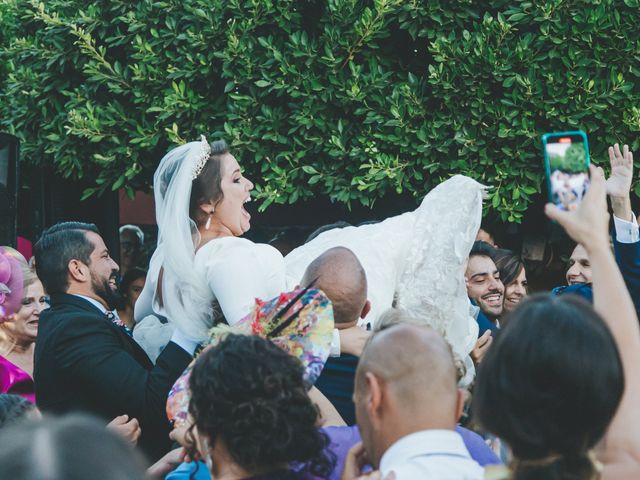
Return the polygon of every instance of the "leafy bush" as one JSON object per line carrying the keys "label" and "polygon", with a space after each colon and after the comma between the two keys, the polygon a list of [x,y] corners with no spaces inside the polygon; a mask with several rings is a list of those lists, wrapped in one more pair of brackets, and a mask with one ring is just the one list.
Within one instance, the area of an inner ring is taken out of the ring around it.
{"label": "leafy bush", "polygon": [[199,138],[200,133],[226,137],[257,187],[264,206],[326,194],[336,201],[368,205],[389,192],[410,192],[418,197],[451,174],[464,173],[493,186],[491,204],[506,221],[519,222],[531,199],[544,185],[539,136],[546,131],[584,129],[589,133],[593,159],[604,164],[606,146],[615,141],[633,142],[635,150],[640,146],[640,33],[637,23],[640,0],[565,1],[377,0],[164,0],[78,2],[74,0],[49,0],[46,4],[23,0],[4,1],[13,11],[0,16],[16,22],[13,38],[2,38],[0,69],[4,60],[9,72],[0,83],[0,125],[22,138],[24,158],[33,163],[53,162],[58,172],[72,178],[96,178],[87,195],[124,187],[130,192],[149,184],[156,163],[173,144]]}

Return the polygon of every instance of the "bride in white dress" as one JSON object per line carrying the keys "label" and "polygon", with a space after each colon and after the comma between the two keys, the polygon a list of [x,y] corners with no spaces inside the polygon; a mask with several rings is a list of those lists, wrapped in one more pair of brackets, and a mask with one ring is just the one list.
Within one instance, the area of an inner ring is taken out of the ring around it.
{"label": "bride in white dress", "polygon": [[[480,224],[483,186],[464,175],[453,177],[432,190],[417,209],[372,225],[331,230],[293,251],[284,259],[275,248],[238,237],[250,229],[250,216],[243,206],[249,201],[253,183],[243,176],[238,163],[222,141],[208,143],[203,136],[201,141],[188,143],[172,150],[162,159],[154,177],[154,189],[159,237],[158,246],[151,260],[147,281],[134,311],[137,323],[150,315],[164,317],[194,340],[205,340],[210,327],[221,320],[233,324],[246,315],[256,298],[268,299],[296,286],[308,264],[327,249],[336,246],[347,246],[358,256],[367,274],[372,309],[367,319],[375,322],[379,315],[393,304],[407,310],[444,334],[456,353],[464,359],[477,341],[477,324],[470,314],[464,279],[464,265]],[[138,334],[156,330],[136,327]]]}

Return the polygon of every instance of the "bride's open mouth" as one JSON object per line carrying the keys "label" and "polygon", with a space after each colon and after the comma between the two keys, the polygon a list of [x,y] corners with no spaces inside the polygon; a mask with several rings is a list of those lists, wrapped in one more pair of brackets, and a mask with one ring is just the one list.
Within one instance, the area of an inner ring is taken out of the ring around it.
{"label": "bride's open mouth", "polygon": [[241,206],[241,211],[249,220],[251,217],[251,216],[247,210],[245,209],[244,205],[251,201],[251,197],[248,197],[244,202],[242,208]]}

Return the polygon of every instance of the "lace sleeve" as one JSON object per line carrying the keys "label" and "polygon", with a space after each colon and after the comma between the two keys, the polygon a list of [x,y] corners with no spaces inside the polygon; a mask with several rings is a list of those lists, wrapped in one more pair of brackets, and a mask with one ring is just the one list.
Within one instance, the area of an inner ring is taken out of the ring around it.
{"label": "lace sleeve", "polygon": [[464,265],[480,224],[483,186],[469,177],[455,176],[441,184],[430,192],[415,211],[389,218],[377,224],[331,230],[323,233],[310,242],[294,250],[285,259],[289,289],[299,282],[307,266],[320,254],[332,247],[343,246],[351,249],[363,265],[368,279],[368,296],[373,308],[367,318],[375,324],[379,316],[393,304],[409,311],[417,319],[421,319],[444,335],[457,353],[463,358],[470,352],[477,336],[477,324],[469,314],[469,305],[464,282]]}

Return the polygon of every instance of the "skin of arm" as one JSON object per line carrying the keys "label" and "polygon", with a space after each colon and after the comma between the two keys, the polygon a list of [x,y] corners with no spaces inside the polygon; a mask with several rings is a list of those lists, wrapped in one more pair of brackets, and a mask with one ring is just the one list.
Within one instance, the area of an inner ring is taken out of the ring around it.
{"label": "skin of arm", "polygon": [[611,170],[611,174],[609,178],[606,182],[606,187],[611,203],[613,212],[616,217],[626,221],[631,221],[632,217],[632,211],[630,198],[630,194],[633,172],[633,156],[629,149],[628,145],[624,145],[621,152],[619,145],[615,144],[608,149]]}
{"label": "skin of arm", "polygon": [[319,412],[318,427],[337,426],[345,426],[346,424],[334,406],[316,387],[312,387],[308,394],[312,402],[318,407]]}

